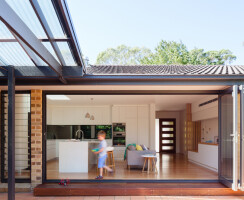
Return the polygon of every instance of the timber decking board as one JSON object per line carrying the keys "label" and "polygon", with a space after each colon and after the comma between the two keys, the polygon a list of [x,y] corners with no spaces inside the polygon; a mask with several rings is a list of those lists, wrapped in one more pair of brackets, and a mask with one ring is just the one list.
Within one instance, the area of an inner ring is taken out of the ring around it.
{"label": "timber decking board", "polygon": [[217,195],[226,196],[234,195],[239,196],[243,196],[244,192],[239,191],[235,192],[230,189],[219,183],[72,183],[66,186],[62,186],[54,183],[48,183],[37,186],[34,190],[34,195],[37,196],[134,196],[156,196],[160,195],[169,196],[197,196],[201,195],[210,196],[219,196]]}

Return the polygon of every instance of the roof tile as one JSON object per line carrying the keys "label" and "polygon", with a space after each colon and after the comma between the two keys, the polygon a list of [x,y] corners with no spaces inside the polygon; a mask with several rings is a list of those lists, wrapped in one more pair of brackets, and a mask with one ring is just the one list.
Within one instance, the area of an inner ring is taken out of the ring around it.
{"label": "roof tile", "polygon": [[87,68],[87,74],[96,75],[244,75],[244,66],[236,65],[238,66],[230,65],[176,65],[93,65]]}

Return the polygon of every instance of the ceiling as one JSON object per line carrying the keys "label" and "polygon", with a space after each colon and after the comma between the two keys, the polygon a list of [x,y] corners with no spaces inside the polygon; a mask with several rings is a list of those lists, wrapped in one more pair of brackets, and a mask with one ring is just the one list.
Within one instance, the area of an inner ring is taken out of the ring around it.
{"label": "ceiling", "polygon": [[156,111],[164,110],[167,111],[175,111],[184,110],[185,108],[186,103],[192,103],[206,97],[206,95],[64,95],[71,99],[69,100],[51,100],[47,98],[47,106],[49,105],[62,106],[89,106],[112,105],[129,105],[148,104],[155,103],[156,107]]}

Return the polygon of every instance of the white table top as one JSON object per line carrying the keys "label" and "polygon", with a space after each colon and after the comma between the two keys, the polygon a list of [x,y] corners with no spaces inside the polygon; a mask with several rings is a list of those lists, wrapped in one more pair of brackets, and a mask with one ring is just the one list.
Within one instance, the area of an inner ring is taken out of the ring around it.
{"label": "white table top", "polygon": [[151,158],[156,158],[158,156],[151,154],[144,154],[146,155],[142,155],[142,157],[147,157],[148,158],[153,157]]}

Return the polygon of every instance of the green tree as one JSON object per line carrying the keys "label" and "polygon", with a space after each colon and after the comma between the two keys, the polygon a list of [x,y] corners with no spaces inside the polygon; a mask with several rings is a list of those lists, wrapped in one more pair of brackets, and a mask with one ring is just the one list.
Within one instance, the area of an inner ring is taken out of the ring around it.
{"label": "green tree", "polygon": [[99,53],[96,60],[96,64],[103,65],[136,65],[141,64],[141,60],[146,57],[150,56],[152,52],[151,51],[151,50],[144,47],[141,48],[137,47],[130,47],[123,45],[121,45],[116,48],[109,48]]}
{"label": "green tree", "polygon": [[234,60],[236,60],[236,56],[234,56],[230,50],[223,49],[219,51],[210,51],[204,52],[204,50],[202,49],[197,49],[195,48],[189,52],[189,64],[198,65],[221,65],[225,64],[230,63]]}
{"label": "green tree", "polygon": [[182,42],[178,43],[174,41],[166,41],[162,40],[156,48],[155,51],[155,53],[151,53],[149,57],[144,57],[141,61],[142,64],[152,64],[159,65],[164,64],[168,65],[173,64],[182,64],[180,65],[188,64],[189,57],[189,53],[186,46]]}
{"label": "green tree", "polygon": [[181,42],[169,41],[162,40],[155,49],[155,52],[150,54],[150,56],[142,58],[141,60],[141,64],[153,64],[160,65],[164,64],[167,65],[171,64],[180,65],[220,65],[230,63],[237,58],[234,56],[230,50],[223,49],[219,51],[209,51],[205,52],[204,49],[199,49],[195,48],[195,49],[189,51],[186,46],[186,45]]}

